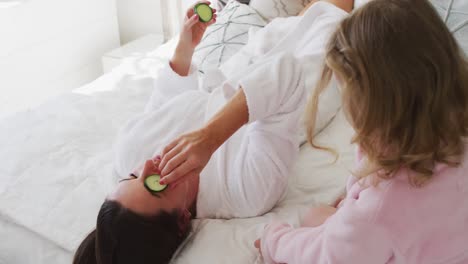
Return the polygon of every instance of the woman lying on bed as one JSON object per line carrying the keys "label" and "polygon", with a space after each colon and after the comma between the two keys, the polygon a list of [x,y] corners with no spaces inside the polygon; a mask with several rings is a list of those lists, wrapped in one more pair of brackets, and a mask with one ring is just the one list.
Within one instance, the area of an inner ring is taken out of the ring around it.
{"label": "woman lying on bed", "polygon": [[[126,177],[108,197],[102,206],[98,215],[96,229],[86,237],[75,254],[74,263],[167,263],[190,230],[190,218],[239,218],[259,216],[271,210],[285,192],[291,166],[299,150],[299,125],[308,93],[304,85],[303,58],[307,58],[318,63],[323,56],[326,40],[339,22],[347,13],[327,1],[315,4],[300,18],[282,19],[281,24],[277,29],[269,25],[249,40],[260,43],[277,38],[274,43],[251,54],[254,62],[247,66],[238,69],[236,73],[219,79],[217,87],[209,92],[199,87],[195,68],[191,63],[192,54],[206,29],[214,20],[205,24],[189,9],[176,51],[155,81],[155,88],[144,112],[129,122],[121,131],[116,143],[115,169],[119,175]],[[162,191],[155,194],[145,187],[145,179],[154,174],[168,175],[160,182],[169,186]],[[340,8],[351,10],[352,2],[336,1],[341,3]],[[175,137],[188,131],[172,144],[163,147]],[[157,154],[164,153],[162,162]],[[247,44],[244,51],[252,47]]]}

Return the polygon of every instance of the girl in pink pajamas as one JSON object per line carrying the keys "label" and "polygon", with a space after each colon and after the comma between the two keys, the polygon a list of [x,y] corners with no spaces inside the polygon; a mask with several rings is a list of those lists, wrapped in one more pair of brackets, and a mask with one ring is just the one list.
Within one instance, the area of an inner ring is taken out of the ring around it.
{"label": "girl in pink pajamas", "polygon": [[[356,132],[352,141],[358,145],[357,165],[347,183],[347,195],[337,208],[329,207],[316,208],[311,210],[300,228],[294,228],[287,224],[273,223],[267,226],[261,238],[254,243],[260,250],[266,263],[344,263],[375,264],[382,263],[429,264],[433,263],[456,264],[468,263],[468,157],[466,153],[468,130],[468,64],[466,58],[442,20],[427,0],[375,0],[345,19],[329,41],[322,78],[309,104],[309,131],[313,131],[318,97],[326,87],[333,74],[340,82],[344,112]],[[314,145],[312,135],[308,140]]]}

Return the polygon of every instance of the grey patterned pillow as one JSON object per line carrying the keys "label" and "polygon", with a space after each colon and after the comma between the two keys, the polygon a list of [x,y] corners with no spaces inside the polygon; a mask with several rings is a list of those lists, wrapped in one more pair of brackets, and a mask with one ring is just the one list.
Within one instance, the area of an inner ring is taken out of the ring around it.
{"label": "grey patterned pillow", "polygon": [[460,45],[467,55],[468,53],[468,1],[464,0],[453,0],[449,1],[445,0],[430,0],[446,23],[451,32],[452,32]]}
{"label": "grey patterned pillow", "polygon": [[[225,0],[219,0],[217,1],[218,5],[218,9],[221,10],[224,8],[229,1]],[[247,4],[247,6],[250,2],[250,0],[235,0],[243,4]]]}
{"label": "grey patterned pillow", "polygon": [[193,57],[194,63],[202,74],[211,69],[218,68],[222,63],[226,61],[246,44],[248,40],[248,32],[250,28],[262,28],[267,24],[250,6],[231,0],[219,14],[216,23],[209,27],[205,33],[204,37],[199,45],[196,49]]}
{"label": "grey patterned pillow", "polygon": [[263,18],[269,21],[277,17],[285,17],[297,15],[311,0],[250,0],[250,6],[256,10]]}

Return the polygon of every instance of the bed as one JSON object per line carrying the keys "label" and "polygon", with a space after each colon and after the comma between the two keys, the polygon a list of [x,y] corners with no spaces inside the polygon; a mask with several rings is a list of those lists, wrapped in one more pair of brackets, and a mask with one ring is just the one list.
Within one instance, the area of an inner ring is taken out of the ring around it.
{"label": "bed", "polygon": [[[174,39],[148,54],[140,54],[127,58],[122,65],[91,83],[72,92],[50,100],[37,108],[0,120],[0,161],[0,238],[0,264],[15,264],[70,263],[73,252],[85,234],[93,228],[98,209],[106,194],[116,183],[117,179],[112,167],[112,148],[113,140],[120,126],[137,113],[141,112],[151,92],[151,78],[155,76],[162,63],[171,53],[176,43]],[[176,254],[172,263],[262,263],[253,245],[267,223],[274,219],[280,219],[297,226],[302,216],[310,206],[332,203],[343,191],[346,179],[352,166],[354,153],[353,146],[349,143],[353,132],[342,113],[338,112],[332,121],[318,136],[318,141],[336,149],[340,155],[338,161],[333,164],[333,156],[325,152],[315,150],[307,145],[302,146],[291,176],[287,193],[284,198],[272,211],[261,217],[229,220],[194,220],[192,233]],[[453,1],[433,0],[436,6],[463,46],[468,44],[468,4],[463,1]],[[222,64],[218,56],[214,61]]]}
{"label": "bed", "polygon": [[[121,125],[133,115],[141,112],[152,88],[147,75],[156,72],[161,60],[157,51],[144,57],[128,59],[122,66],[94,82],[71,93],[54,99],[32,111],[17,114],[3,121],[0,126],[2,131],[15,131],[2,140],[2,156],[11,155],[19,158],[9,158],[1,173],[1,201],[0,236],[10,238],[0,240],[0,263],[69,263],[72,252],[80,240],[80,236],[70,237],[66,231],[79,229],[85,233],[92,228],[98,208],[105,195],[117,180],[111,166],[113,138]],[[175,263],[194,263],[194,258],[207,263],[218,263],[222,259],[229,263],[254,263],[257,256],[252,244],[266,223],[279,216],[297,225],[301,215],[307,207],[315,204],[332,202],[342,191],[352,155],[351,147],[341,150],[342,154],[339,164],[330,165],[334,157],[304,147],[291,181],[289,193],[277,208],[263,217],[238,220],[194,220],[194,232],[176,258]],[[350,130],[340,114],[331,126],[320,135],[326,143],[333,141],[337,145],[348,146]],[[81,203],[88,194],[97,198],[94,203]],[[83,212],[89,207],[89,215],[74,215],[72,211]],[[28,176],[32,173],[37,173],[37,180]]]}

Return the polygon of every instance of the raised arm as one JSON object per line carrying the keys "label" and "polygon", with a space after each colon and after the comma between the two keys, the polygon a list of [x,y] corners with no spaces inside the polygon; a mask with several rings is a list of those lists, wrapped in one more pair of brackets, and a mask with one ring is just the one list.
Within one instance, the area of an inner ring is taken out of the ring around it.
{"label": "raised arm", "polygon": [[[207,164],[212,154],[234,133],[245,124],[259,120],[266,120],[278,114],[285,114],[298,109],[298,102],[304,99],[305,94],[302,76],[302,68],[299,62],[290,54],[283,55],[263,61],[239,72],[238,76],[226,81],[224,85],[224,91],[229,101],[203,128],[181,136],[165,147],[162,153],[162,160],[160,167],[163,177],[162,184],[169,184],[184,178],[199,174]],[[287,121],[280,121],[285,123],[286,129],[275,129],[275,133],[280,133],[289,138]]]}
{"label": "raised arm", "polygon": [[[213,25],[216,21],[216,14],[214,14],[213,19],[206,23],[199,21],[199,17],[195,14],[192,5],[187,11],[183,26],[180,34],[179,41],[174,54],[170,62],[170,66],[175,72],[181,76],[187,76],[189,72],[191,64],[194,51],[196,47],[200,42],[208,26]],[[201,1],[196,3],[205,3],[209,5],[211,3],[208,1]],[[216,13],[215,9],[212,10]]]}
{"label": "raised arm", "polygon": [[[154,80],[153,86],[156,88],[152,94],[151,98],[146,106],[145,111],[150,111],[157,108],[168,100],[186,91],[198,89],[198,79],[196,67],[192,67],[192,58],[195,48],[200,42],[206,29],[211,25],[216,22],[216,10],[214,10],[213,19],[207,23],[200,22],[198,16],[194,14],[193,6],[187,10],[184,22],[175,51],[171,59],[160,70],[158,76]],[[202,3],[211,3],[207,1],[202,1]]]}
{"label": "raised arm", "polygon": [[198,175],[207,164],[212,154],[231,136],[241,127],[248,122],[248,110],[244,90],[240,89],[231,99],[203,128],[181,136],[165,147],[162,153],[162,161],[160,167],[163,176],[168,176],[161,179],[161,184],[165,184],[174,183],[182,177],[186,178],[192,176]]}

